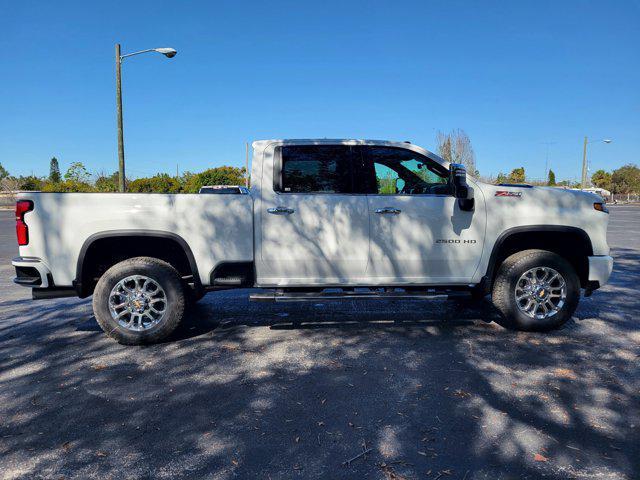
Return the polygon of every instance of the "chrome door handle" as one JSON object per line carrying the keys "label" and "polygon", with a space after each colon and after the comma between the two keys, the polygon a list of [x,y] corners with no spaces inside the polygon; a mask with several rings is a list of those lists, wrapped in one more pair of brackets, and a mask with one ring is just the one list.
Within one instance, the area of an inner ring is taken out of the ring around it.
{"label": "chrome door handle", "polygon": [[295,210],[291,208],[280,206],[276,207],[270,208],[267,209],[268,213],[274,214],[277,215],[288,215],[294,213]]}
{"label": "chrome door handle", "polygon": [[383,207],[385,208],[380,208],[375,210],[375,213],[380,214],[391,214],[396,215],[401,213],[401,210],[396,208],[388,207]]}

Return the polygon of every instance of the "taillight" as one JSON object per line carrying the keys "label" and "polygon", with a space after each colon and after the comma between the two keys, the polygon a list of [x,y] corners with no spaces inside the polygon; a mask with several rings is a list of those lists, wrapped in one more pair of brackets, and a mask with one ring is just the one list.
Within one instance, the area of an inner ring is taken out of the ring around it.
{"label": "taillight", "polygon": [[16,215],[16,233],[17,237],[18,245],[21,246],[27,245],[29,240],[28,233],[28,227],[24,221],[24,214],[30,211],[34,208],[33,202],[29,200],[20,200],[16,202],[15,217]]}

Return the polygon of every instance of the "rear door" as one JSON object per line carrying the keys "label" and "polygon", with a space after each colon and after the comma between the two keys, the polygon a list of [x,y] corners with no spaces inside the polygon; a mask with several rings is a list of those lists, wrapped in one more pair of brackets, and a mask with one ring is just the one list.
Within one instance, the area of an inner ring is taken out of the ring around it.
{"label": "rear door", "polygon": [[364,161],[362,174],[368,186],[368,204],[370,220],[370,262],[366,274],[381,284],[429,284],[462,283],[470,281],[481,258],[485,224],[483,202],[475,202],[480,206],[473,212],[461,211],[449,185],[447,169],[433,160],[413,150],[386,146],[362,146]]}
{"label": "rear door", "polygon": [[286,144],[272,147],[265,153],[262,175],[261,202],[257,204],[260,234],[259,248],[256,257],[258,284],[262,286],[285,285],[320,285],[357,283],[364,279],[368,258],[369,228],[368,202],[366,195],[356,193],[358,186],[354,186],[354,159],[360,159],[354,146],[346,145],[307,144],[299,145]]}

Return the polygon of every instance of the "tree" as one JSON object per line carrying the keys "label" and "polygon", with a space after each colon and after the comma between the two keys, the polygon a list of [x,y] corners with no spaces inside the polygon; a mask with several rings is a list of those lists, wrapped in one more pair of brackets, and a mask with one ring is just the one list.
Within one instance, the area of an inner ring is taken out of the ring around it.
{"label": "tree", "polygon": [[475,156],[470,139],[464,130],[460,129],[456,129],[448,133],[438,132],[436,138],[438,146],[438,153],[443,159],[449,162],[463,164],[469,174],[478,177],[479,173],[476,167]]}
{"label": "tree", "polygon": [[556,183],[557,186],[560,186],[572,188],[581,188],[581,181],[563,180]]}
{"label": "tree", "polygon": [[610,191],[612,190],[612,174],[601,169],[598,170],[592,175],[591,180],[592,184],[600,188]]}
{"label": "tree", "polygon": [[108,176],[103,172],[99,173],[95,183],[95,187],[96,191],[101,192],[119,192],[119,174],[117,171]]}
{"label": "tree", "polygon": [[57,183],[61,181],[61,176],[58,161],[56,157],[52,157],[50,161],[50,170],[49,177],[48,177],[50,182]]}
{"label": "tree", "polygon": [[555,173],[550,169],[548,173],[547,185],[550,186],[555,186],[556,184],[556,180]]}
{"label": "tree", "polygon": [[613,193],[640,193],[640,168],[632,164],[628,164],[614,171],[611,176],[612,187]]}
{"label": "tree", "polygon": [[78,193],[79,192],[85,193],[94,191],[94,188],[89,183],[85,182],[81,182],[74,180],[65,180],[65,181],[56,183],[48,182],[43,186],[42,190],[46,192]]}
{"label": "tree", "polygon": [[506,183],[508,182],[508,178],[507,177],[504,173],[500,172],[499,172],[495,183],[498,184]]}
{"label": "tree", "polygon": [[202,186],[209,185],[243,185],[245,177],[245,168],[241,168],[229,166],[223,166],[209,169],[197,174],[185,174],[186,180],[182,190],[186,193],[197,193]]}
{"label": "tree", "polygon": [[4,180],[5,178],[9,177],[9,172],[3,167],[1,163],[0,164],[0,180]]}
{"label": "tree", "polygon": [[80,162],[73,162],[67,171],[64,176],[65,180],[71,181],[79,183],[88,183],[91,177],[85,166]]}
{"label": "tree", "polygon": [[129,182],[128,187],[128,192],[145,193],[180,193],[182,187],[178,179],[165,173],[160,174],[147,178],[139,178]]}
{"label": "tree", "polygon": [[0,179],[0,191],[12,193],[17,191],[20,189],[18,179],[12,176],[7,176],[7,177]]}
{"label": "tree", "polygon": [[524,167],[520,167],[512,170],[508,177],[508,181],[512,183],[524,183],[525,181],[525,171]]}
{"label": "tree", "polygon": [[32,175],[28,176],[22,176],[18,177],[18,189],[28,191],[38,191],[43,190],[44,183],[42,179]]}

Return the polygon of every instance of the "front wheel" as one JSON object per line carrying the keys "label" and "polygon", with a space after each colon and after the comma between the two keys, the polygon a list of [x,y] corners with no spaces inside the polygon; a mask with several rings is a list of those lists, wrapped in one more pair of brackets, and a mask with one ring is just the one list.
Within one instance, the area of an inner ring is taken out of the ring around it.
{"label": "front wheel", "polygon": [[171,265],[159,259],[148,257],[136,257],[121,262],[108,269],[98,281],[93,296],[93,310],[98,323],[105,333],[122,344],[133,345],[158,342],[172,333],[182,320],[185,306],[185,299],[181,276]]}
{"label": "front wheel", "polygon": [[555,253],[543,250],[527,250],[510,255],[500,266],[492,289],[492,301],[503,317],[498,323],[508,328],[529,331],[547,331],[558,328],[570,319],[578,305],[580,293],[580,284],[578,276],[570,263]]}

